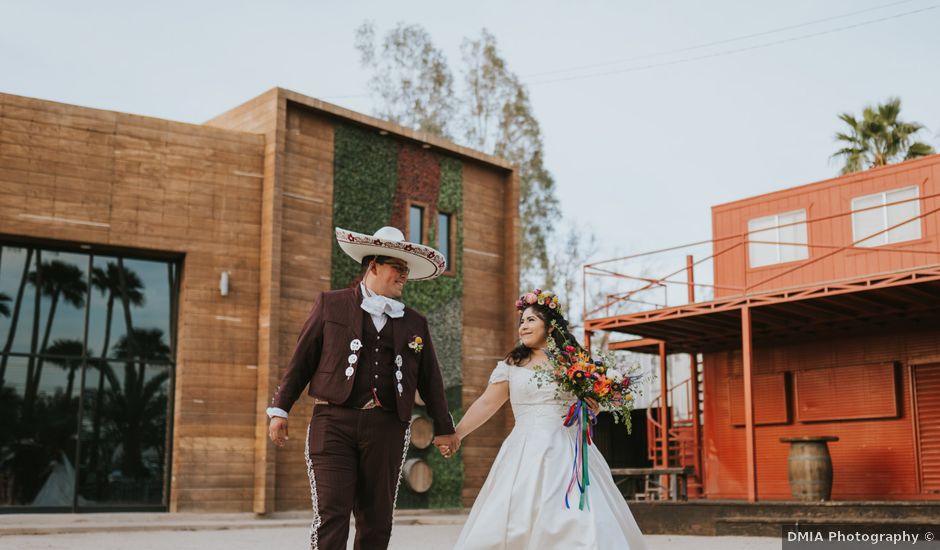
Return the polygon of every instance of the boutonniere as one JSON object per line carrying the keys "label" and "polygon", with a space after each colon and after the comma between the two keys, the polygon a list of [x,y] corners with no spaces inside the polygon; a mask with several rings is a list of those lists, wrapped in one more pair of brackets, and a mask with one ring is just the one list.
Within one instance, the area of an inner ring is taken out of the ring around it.
{"label": "boutonniere", "polygon": [[409,343],[408,346],[410,348],[416,353],[420,353],[423,348],[423,339],[419,336],[414,336]]}

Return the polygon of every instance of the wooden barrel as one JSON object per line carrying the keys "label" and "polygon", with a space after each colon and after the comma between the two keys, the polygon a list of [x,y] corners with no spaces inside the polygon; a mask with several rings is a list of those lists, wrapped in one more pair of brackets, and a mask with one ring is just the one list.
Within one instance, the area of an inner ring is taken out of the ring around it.
{"label": "wooden barrel", "polygon": [[831,496],[833,473],[831,458],[828,450],[827,441],[838,441],[838,437],[832,436],[820,436],[818,437],[803,437],[781,438],[781,442],[789,442],[791,446],[788,459],[788,477],[792,495],[795,500],[806,501],[814,501],[829,500]]}
{"label": "wooden barrel", "polygon": [[420,392],[416,391],[415,394],[415,405],[420,406],[425,406],[425,403],[423,399],[420,394]]}
{"label": "wooden barrel", "polygon": [[417,493],[424,493],[429,490],[433,482],[433,471],[426,461],[418,458],[413,458],[406,461],[403,467],[402,475],[407,487],[411,490]]}
{"label": "wooden barrel", "polygon": [[433,422],[426,416],[416,413],[412,417],[410,437],[410,441],[411,445],[418,449],[424,449],[430,446],[432,442],[434,434]]}

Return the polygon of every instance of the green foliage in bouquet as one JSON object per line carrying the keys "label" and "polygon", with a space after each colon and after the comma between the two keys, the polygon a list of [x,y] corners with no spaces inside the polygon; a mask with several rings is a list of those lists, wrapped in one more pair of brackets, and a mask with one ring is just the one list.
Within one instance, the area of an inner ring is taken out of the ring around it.
{"label": "green foliage in bouquet", "polygon": [[[608,351],[598,353],[593,357],[584,350],[568,341],[560,349],[553,339],[548,338],[549,364],[536,370],[537,384],[555,384],[558,398],[573,397],[578,400],[593,399],[597,401],[602,411],[611,413],[616,423],[624,423],[628,433],[632,431],[631,416],[635,396],[639,393],[637,365],[627,367],[619,365],[613,353]],[[553,320],[552,325],[556,330],[560,330]]]}

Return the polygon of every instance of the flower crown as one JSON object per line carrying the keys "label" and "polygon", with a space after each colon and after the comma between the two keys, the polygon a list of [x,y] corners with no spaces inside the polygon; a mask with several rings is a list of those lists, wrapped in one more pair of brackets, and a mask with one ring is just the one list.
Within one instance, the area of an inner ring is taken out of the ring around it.
{"label": "flower crown", "polygon": [[558,296],[551,291],[543,290],[537,288],[532,291],[522,295],[515,303],[517,310],[524,311],[528,306],[537,304],[545,306],[560,313],[562,309]]}

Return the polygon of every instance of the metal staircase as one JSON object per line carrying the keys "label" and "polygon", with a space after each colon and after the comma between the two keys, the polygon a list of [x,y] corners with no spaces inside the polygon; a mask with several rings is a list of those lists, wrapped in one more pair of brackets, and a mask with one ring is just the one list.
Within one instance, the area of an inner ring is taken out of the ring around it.
{"label": "metal staircase", "polygon": [[[654,465],[663,467],[682,466],[692,467],[693,472],[688,478],[688,498],[700,498],[704,496],[702,477],[701,453],[703,406],[703,371],[700,353],[693,357],[694,370],[692,376],[695,380],[694,385],[691,377],[669,388],[670,401],[665,425],[668,430],[668,449],[663,449],[661,409],[661,395],[652,400],[647,410],[647,439],[648,457]],[[683,411],[674,406],[678,399],[685,400],[687,405]]]}

